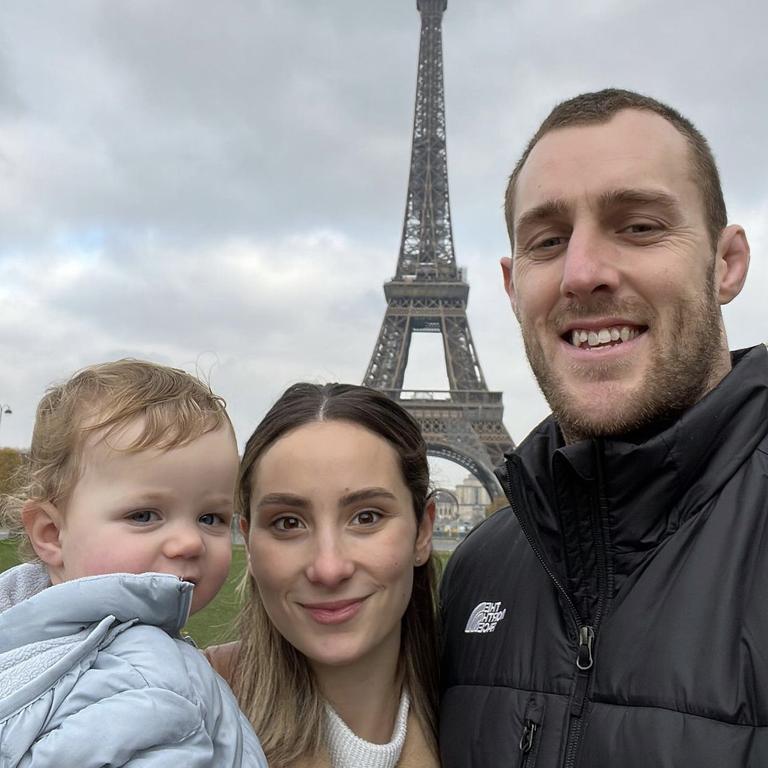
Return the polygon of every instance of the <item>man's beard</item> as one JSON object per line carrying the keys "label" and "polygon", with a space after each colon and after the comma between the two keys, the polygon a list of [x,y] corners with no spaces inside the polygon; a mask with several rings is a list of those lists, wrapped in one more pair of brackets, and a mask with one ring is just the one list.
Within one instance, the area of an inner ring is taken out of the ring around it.
{"label": "man's beard", "polygon": [[[723,348],[719,307],[714,294],[714,267],[709,272],[703,294],[696,300],[680,301],[668,321],[664,339],[654,336],[654,346],[649,352],[651,359],[644,382],[637,391],[626,393],[618,391],[616,408],[596,416],[584,413],[569,393],[566,383],[568,371],[553,371],[531,329],[522,324],[523,340],[531,368],[560,428],[568,442],[604,436],[615,436],[674,418],[694,404],[715,385]],[[623,316],[619,303],[602,301],[565,311],[571,319],[589,315]],[[616,366],[632,366],[632,360],[609,364],[614,374],[619,370]],[[602,379],[600,365],[594,367],[594,380]],[[578,387],[578,379],[574,377],[570,387]],[[657,335],[660,329],[657,324],[653,329]]]}

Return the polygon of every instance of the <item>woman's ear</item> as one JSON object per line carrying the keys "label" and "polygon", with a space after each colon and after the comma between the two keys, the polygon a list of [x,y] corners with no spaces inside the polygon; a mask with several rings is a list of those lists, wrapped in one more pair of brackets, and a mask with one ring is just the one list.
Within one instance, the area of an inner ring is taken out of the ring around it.
{"label": "woman's ear", "polygon": [[63,518],[61,513],[53,503],[28,500],[22,508],[22,522],[35,552],[39,559],[51,569],[58,570],[64,566],[63,562],[61,540],[61,531]]}
{"label": "woman's ear", "polygon": [[423,516],[419,524],[414,552],[414,561],[417,566],[424,564],[428,559],[432,550],[432,535],[434,523],[436,506],[435,502],[434,495],[430,494],[427,499]]}

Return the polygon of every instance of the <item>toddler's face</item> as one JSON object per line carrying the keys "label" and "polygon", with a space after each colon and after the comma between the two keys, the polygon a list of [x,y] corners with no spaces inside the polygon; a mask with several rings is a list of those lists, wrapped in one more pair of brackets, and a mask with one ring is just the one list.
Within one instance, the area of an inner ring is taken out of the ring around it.
{"label": "toddler's face", "polygon": [[157,572],[172,574],[195,584],[191,613],[201,609],[216,595],[227,577],[231,556],[230,529],[238,464],[236,443],[230,427],[223,426],[184,445],[168,450],[152,448],[130,453],[119,451],[137,434],[141,424],[137,422],[105,441],[102,433],[95,433],[86,441],[81,462],[83,470],[64,509],[59,537],[62,565],[51,573],[53,584],[85,576],[122,572],[132,573]]}

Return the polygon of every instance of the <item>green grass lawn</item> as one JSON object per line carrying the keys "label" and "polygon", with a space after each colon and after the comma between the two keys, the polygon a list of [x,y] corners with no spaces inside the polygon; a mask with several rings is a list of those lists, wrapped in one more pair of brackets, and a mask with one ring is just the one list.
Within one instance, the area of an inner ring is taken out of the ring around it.
{"label": "green grass lawn", "polygon": [[[224,642],[236,638],[234,622],[237,613],[238,601],[235,588],[240,579],[245,568],[245,555],[243,546],[234,546],[232,564],[229,576],[224,586],[215,599],[204,609],[191,618],[186,627],[187,631],[201,648],[216,643]],[[0,541],[0,572],[18,563],[14,543],[8,540]],[[440,553],[438,556],[444,567],[449,555]]]}
{"label": "green grass lawn", "polygon": [[9,540],[0,540],[0,571],[6,570],[14,565],[18,562],[15,549],[15,544]]}

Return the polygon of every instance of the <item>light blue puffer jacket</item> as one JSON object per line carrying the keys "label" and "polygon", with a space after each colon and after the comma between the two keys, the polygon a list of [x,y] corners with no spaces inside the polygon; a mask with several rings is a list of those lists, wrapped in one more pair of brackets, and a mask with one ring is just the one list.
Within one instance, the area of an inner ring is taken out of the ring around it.
{"label": "light blue puffer jacket", "polygon": [[257,739],[225,682],[213,671],[201,652],[178,636],[190,609],[193,586],[167,574],[117,574],[90,577],[50,586],[44,567],[27,563],[0,574],[0,768],[98,768],[124,766],[147,768],[224,768],[244,766],[266,768],[267,764]]}

